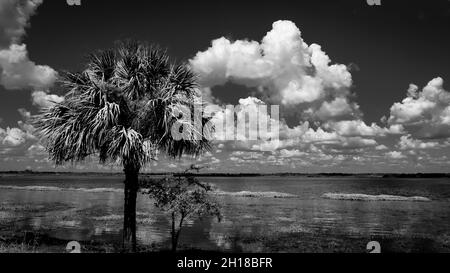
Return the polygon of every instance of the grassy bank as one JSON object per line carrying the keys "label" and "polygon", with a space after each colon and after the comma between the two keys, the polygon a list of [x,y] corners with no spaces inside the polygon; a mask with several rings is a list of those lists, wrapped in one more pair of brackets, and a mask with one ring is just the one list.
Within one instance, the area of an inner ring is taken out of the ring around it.
{"label": "grassy bank", "polygon": [[371,241],[379,241],[383,253],[450,253],[450,237],[443,237],[435,238],[423,236],[396,236],[392,235],[386,236],[373,236],[371,237],[352,235],[325,233],[276,233],[278,234],[260,236],[248,235],[240,236],[232,239],[234,242],[234,251],[239,252],[255,252],[308,253],[312,252],[317,253],[365,253],[367,243]]}
{"label": "grassy bank", "polygon": [[[229,247],[227,251],[237,253],[247,252],[280,253],[366,253],[366,243],[374,240],[380,242],[383,253],[450,253],[450,236],[443,236],[435,238],[423,236],[377,236],[369,237],[353,235],[339,234],[335,234],[328,232],[311,233],[303,232],[285,232],[268,235],[257,235],[253,234],[239,235],[235,235],[226,239],[228,243]],[[8,237],[2,236],[0,239],[0,253],[64,253],[66,247],[67,241],[49,237],[44,234],[29,234],[25,236],[16,234]],[[80,242],[82,253],[118,253],[122,252],[120,243],[109,243],[90,241]],[[167,251],[169,250],[161,246],[156,246],[138,245],[138,252],[144,252]],[[179,251],[206,251],[197,248],[193,245],[181,245]],[[205,250],[208,251],[217,251],[215,250]]]}

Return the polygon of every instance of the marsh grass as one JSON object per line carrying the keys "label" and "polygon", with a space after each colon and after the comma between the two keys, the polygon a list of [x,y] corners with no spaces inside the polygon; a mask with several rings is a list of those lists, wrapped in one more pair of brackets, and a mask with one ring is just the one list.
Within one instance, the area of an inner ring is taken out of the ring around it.
{"label": "marsh grass", "polygon": [[0,243],[0,253],[39,253],[36,246],[23,243],[18,244],[16,243]]}
{"label": "marsh grass", "polygon": [[[238,253],[256,253],[260,252],[275,253],[365,253],[366,244],[373,239],[381,243],[383,253],[450,253],[450,243],[446,237],[445,240],[435,240],[430,238],[420,237],[389,236],[371,237],[359,236],[350,236],[322,233],[307,233],[300,232],[296,233],[258,234],[237,234],[226,239],[230,244],[231,248],[227,251]],[[15,242],[11,239],[4,241],[0,239],[0,253],[66,253],[65,249],[66,241],[61,241],[41,238],[31,242]],[[123,251],[120,244],[112,244],[90,241],[92,242],[81,242],[82,248],[82,253],[118,253]],[[166,252],[171,250],[160,245],[151,245],[138,245],[137,252],[143,253],[154,252]],[[202,250],[190,245],[180,245],[180,252],[214,252],[219,250]]]}

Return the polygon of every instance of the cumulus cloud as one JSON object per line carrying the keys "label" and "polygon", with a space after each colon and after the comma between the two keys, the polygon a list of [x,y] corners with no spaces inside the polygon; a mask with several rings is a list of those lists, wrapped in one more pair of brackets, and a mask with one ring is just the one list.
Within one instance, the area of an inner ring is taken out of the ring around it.
{"label": "cumulus cloud", "polygon": [[[388,135],[399,135],[404,133],[402,125],[391,125],[389,128],[381,127],[374,123],[367,125],[363,120],[350,120],[335,122],[332,121],[318,127],[314,127],[307,121],[301,122],[296,126],[289,127],[284,120],[279,120],[279,139],[266,140],[260,141],[248,141],[239,143],[235,143],[234,148],[241,149],[247,149],[257,151],[272,151],[290,148],[301,149],[305,150],[314,145],[319,145],[327,148],[328,151],[335,150],[339,151],[346,150],[354,150],[369,149],[376,150],[389,149],[384,145],[378,145],[376,138],[386,137]],[[251,127],[247,125],[247,130]]]}
{"label": "cumulus cloud", "polygon": [[46,154],[46,150],[44,146],[43,145],[39,143],[34,143],[36,144],[32,144],[28,149],[27,148],[26,155],[32,157],[45,155]]}
{"label": "cumulus cloud", "polygon": [[354,149],[372,147],[377,145],[376,140],[369,138],[365,138],[358,136],[351,136],[349,137],[340,135],[338,132],[334,131],[328,132],[320,128],[315,130],[311,128],[302,136],[301,141],[304,143],[309,143],[325,145],[335,148],[340,149]]}
{"label": "cumulus cloud", "polygon": [[[390,149],[385,145],[380,145],[376,139],[390,135],[400,135],[405,133],[402,124],[391,124],[387,127],[380,126],[375,123],[367,124],[362,119],[363,115],[350,90],[352,86],[352,77],[347,66],[340,64],[333,64],[330,57],[325,52],[320,45],[314,44],[309,45],[302,39],[301,32],[292,21],[277,21],[261,41],[238,40],[234,41],[223,37],[212,41],[211,46],[206,50],[198,53],[190,61],[190,65],[198,75],[205,96],[217,95],[220,100],[220,94],[212,93],[212,88],[229,82],[254,89],[253,97],[239,99],[239,105],[279,104],[281,112],[278,124],[279,132],[279,139],[221,142],[220,148],[224,150],[243,151],[248,154],[261,153],[271,154],[260,158],[265,164],[274,165],[292,164],[305,166],[322,162],[331,165],[350,161],[363,162],[364,158],[356,155],[363,152],[374,157],[386,158],[379,151]],[[234,152],[230,160],[239,164],[252,161],[255,157],[244,157]],[[223,121],[230,113],[225,110],[217,114],[214,118]],[[257,127],[247,123],[245,128],[250,131],[256,131]],[[298,119],[290,119],[289,126],[284,118],[293,115]],[[224,136],[224,130],[218,130],[215,135]],[[264,117],[270,120],[272,118],[268,113],[264,113]],[[222,127],[229,131],[234,128]]]}
{"label": "cumulus cloud", "polygon": [[12,90],[30,88],[44,89],[52,86],[58,74],[51,67],[44,65],[38,65],[29,59],[27,49],[25,44],[20,42],[25,34],[25,29],[28,24],[29,18],[35,13],[37,8],[43,1],[41,0],[5,0],[0,3],[0,84],[6,88]]}
{"label": "cumulus cloud", "polygon": [[[0,85],[9,90],[23,89],[40,90],[47,90],[52,87],[57,77],[57,72],[47,65],[39,65],[29,59],[27,47],[22,41],[31,16],[36,13],[37,8],[44,1],[40,0],[2,0],[0,3]],[[9,159],[14,156],[21,156],[35,154],[39,151],[42,151],[42,146],[37,143],[38,139],[34,134],[35,129],[29,122],[31,114],[27,109],[19,108],[18,110],[22,117],[17,127],[0,128],[0,153],[7,154]],[[35,91],[32,98],[35,105],[42,106],[48,106],[53,101],[61,101],[60,97],[48,94],[42,91]]]}
{"label": "cumulus cloud", "polygon": [[[352,77],[346,65],[334,64],[319,44],[308,45],[302,38],[299,28],[292,21],[278,21],[272,24],[272,29],[263,38],[261,42],[245,40],[232,41],[224,37],[214,40],[208,49],[198,53],[190,61],[190,65],[199,76],[200,82],[207,96],[211,96],[211,88],[229,82],[257,89],[256,96],[238,100],[240,105],[272,103],[281,104],[283,111],[296,113],[300,119],[296,126],[288,126],[284,119],[279,122],[279,139],[239,142],[232,144],[235,149],[262,151],[286,150],[286,148],[305,149],[314,145],[324,145],[332,149],[362,149],[380,146],[374,138],[403,133],[402,125],[394,124],[387,128],[381,127],[374,123],[368,125],[362,121],[362,114],[357,103],[353,101],[350,89],[352,85]],[[224,120],[227,112],[220,113],[215,118]],[[257,129],[247,124],[246,129]]]}
{"label": "cumulus cloud", "polygon": [[438,77],[432,80],[420,91],[418,86],[411,84],[408,90],[406,98],[401,102],[393,104],[390,110],[390,116],[388,120],[388,124],[393,124],[402,125],[413,137],[421,139],[427,138],[430,139],[444,139],[450,137],[450,92],[444,90],[443,85],[444,82],[442,78]]}
{"label": "cumulus cloud", "polygon": [[272,140],[235,143],[234,148],[241,149],[247,149],[257,151],[273,151],[291,148],[306,150],[318,145],[325,147],[329,150],[333,149],[342,150],[362,149],[376,147],[378,144],[375,139],[369,137],[353,136],[344,136],[333,130],[329,131],[320,127],[315,129],[310,127],[308,121],[291,128],[282,122],[280,126],[280,138],[276,140]]}
{"label": "cumulus cloud", "polygon": [[19,108],[18,111],[24,120],[27,120],[31,118],[31,114],[30,111],[27,110],[23,108]]}
{"label": "cumulus cloud", "polygon": [[388,150],[388,147],[387,146],[382,144],[383,145],[379,145],[375,147],[375,150],[381,151],[382,150]]}
{"label": "cumulus cloud", "polygon": [[190,65],[199,76],[201,85],[209,91],[211,87],[230,82],[256,88],[260,91],[260,98],[266,98],[272,102],[288,106],[301,105],[306,114],[312,113],[319,109],[322,109],[318,115],[324,119],[336,116],[357,116],[358,106],[354,103],[349,102],[347,98],[350,94],[349,89],[352,84],[352,77],[346,66],[341,64],[331,64],[331,60],[318,44],[307,45],[302,39],[300,30],[292,21],[278,21],[273,24],[272,29],[265,36],[261,42],[244,40],[231,41],[223,37],[212,41],[212,45],[206,51],[198,52],[194,58],[190,60]]}
{"label": "cumulus cloud", "polygon": [[0,139],[1,143],[5,146],[14,147],[19,146],[27,141],[27,133],[18,128],[9,128],[9,127],[5,129],[0,128]]}
{"label": "cumulus cloud", "polygon": [[299,150],[297,149],[291,150],[285,149],[283,149],[279,151],[279,156],[282,157],[296,157],[305,155],[308,153]]}
{"label": "cumulus cloud", "polygon": [[11,44],[16,43],[20,43],[22,38],[25,34],[25,28],[27,27],[29,18],[34,14],[38,6],[42,4],[43,0],[2,0],[0,3],[0,47],[7,47]]}
{"label": "cumulus cloud", "polygon": [[64,97],[53,94],[49,94],[43,91],[34,91],[32,94],[32,100],[33,104],[39,107],[44,108],[50,107],[57,103],[64,101]]}
{"label": "cumulus cloud", "polygon": [[407,157],[401,153],[403,152],[395,151],[390,151],[392,152],[387,152],[386,155],[388,158],[395,159],[403,159]]}
{"label": "cumulus cloud", "polygon": [[7,89],[13,90],[13,89],[36,88],[47,88],[53,85],[58,74],[51,67],[44,65],[37,65],[33,62],[29,60],[25,44],[18,45],[12,43],[8,49],[0,50],[0,66],[1,74],[0,83]]}
{"label": "cumulus cloud", "polygon": [[[377,141],[369,137],[381,136],[395,132],[395,129],[390,129],[382,128],[374,124],[368,126],[360,120],[336,123],[332,123],[326,128],[312,128],[308,121],[302,122],[295,126],[289,127],[284,120],[277,120],[266,112],[262,112],[255,106],[266,105],[260,100],[253,97],[249,97],[244,99],[240,99],[238,107],[231,109],[227,109],[217,112],[213,119],[216,129],[214,133],[217,140],[222,141],[226,139],[230,140],[227,134],[235,135],[234,148],[239,149],[261,151],[273,151],[286,148],[297,147],[307,148],[307,146],[315,144],[326,145],[338,149],[357,149],[371,147],[377,145]],[[246,113],[253,113],[254,117],[265,120],[271,125],[264,139],[261,139],[261,128],[258,123],[261,120],[256,120],[249,118],[243,118]],[[239,121],[242,117],[245,122],[244,125],[245,130],[238,132],[234,121]],[[272,131],[272,127],[275,123],[278,128],[278,134]],[[224,147],[222,142],[220,147]]]}
{"label": "cumulus cloud", "polygon": [[327,127],[332,129],[342,136],[368,136],[372,137],[379,136],[384,136],[388,134],[403,134],[403,127],[400,125],[393,125],[388,128],[383,128],[374,123],[369,126],[361,120],[346,120],[344,121],[334,122],[326,124]]}
{"label": "cumulus cloud", "polygon": [[12,128],[8,127],[4,129],[0,127],[0,148],[7,147],[17,147],[23,144],[27,143],[31,143],[37,141],[37,137],[34,134],[35,128],[29,123],[30,113],[25,109],[21,108],[17,110],[23,116],[23,120],[18,121],[18,127],[14,127]]}
{"label": "cumulus cloud", "polygon": [[218,145],[219,150],[225,148],[224,143],[231,140],[235,148],[237,146],[248,149],[254,145],[266,144],[259,148],[273,150],[278,148],[279,142],[278,138],[285,139],[289,139],[301,137],[309,127],[307,122],[291,128],[283,121],[278,119],[277,108],[273,109],[267,106],[264,102],[257,98],[253,97],[239,99],[239,104],[235,107],[230,105],[225,108],[217,107],[218,111],[214,113],[212,121],[215,127],[214,135],[215,141],[226,141]]}
{"label": "cumulus cloud", "polygon": [[315,117],[322,121],[335,120],[340,120],[357,118],[361,115],[359,111],[359,105],[353,102],[349,102],[347,98],[343,97],[338,97],[333,100],[328,102],[329,101],[324,101],[316,111],[313,107],[309,109],[305,112],[309,112],[311,116]]}
{"label": "cumulus cloud", "polygon": [[31,116],[30,112],[23,108],[19,108],[18,111],[21,115],[23,120],[17,121],[18,127],[8,127],[4,129],[0,127],[0,153],[7,154],[23,155],[24,150],[31,145],[37,143],[38,139],[35,135],[35,128],[28,122]]}
{"label": "cumulus cloud", "polygon": [[421,140],[417,139],[412,139],[411,134],[407,134],[409,135],[401,136],[398,144],[399,148],[403,150],[412,149],[424,149],[435,148],[440,146],[439,142],[433,141],[429,142],[425,142]]}

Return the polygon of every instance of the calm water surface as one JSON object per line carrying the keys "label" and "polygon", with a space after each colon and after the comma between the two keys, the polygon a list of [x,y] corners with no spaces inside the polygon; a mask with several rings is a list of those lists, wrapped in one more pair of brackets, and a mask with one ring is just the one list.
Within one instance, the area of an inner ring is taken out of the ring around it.
{"label": "calm water surface", "polygon": [[[315,178],[299,177],[268,177],[215,177],[201,178],[202,182],[213,184],[219,191],[226,192],[218,197],[223,205],[224,219],[219,223],[213,219],[207,218],[188,222],[183,230],[180,243],[198,248],[226,250],[230,249],[232,238],[241,234],[267,234],[279,232],[309,232],[330,231],[341,234],[360,236],[382,235],[419,236],[450,236],[450,179],[412,179],[340,177]],[[44,231],[53,237],[66,240],[93,240],[109,242],[121,240],[123,194],[121,190],[123,185],[123,178],[119,176],[79,175],[1,175],[0,180],[0,232],[23,231],[27,230]],[[138,241],[143,244],[155,243],[169,245],[169,218],[157,210],[148,196],[138,196]],[[393,201],[370,201],[329,200],[321,196],[326,193],[366,194],[373,195],[385,194],[403,196],[420,196],[430,198],[431,202]],[[287,193],[295,196],[290,198],[275,198],[271,196],[264,197],[265,192]],[[246,191],[263,195],[258,197],[238,197],[233,194],[241,191]]]}

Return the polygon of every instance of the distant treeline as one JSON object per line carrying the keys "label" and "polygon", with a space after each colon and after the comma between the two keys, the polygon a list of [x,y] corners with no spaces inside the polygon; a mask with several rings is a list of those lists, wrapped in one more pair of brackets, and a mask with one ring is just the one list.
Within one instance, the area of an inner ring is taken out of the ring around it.
{"label": "distant treeline", "polygon": [[[275,176],[289,176],[312,177],[371,177],[394,178],[450,178],[450,173],[207,173],[185,172],[176,173],[170,172],[157,172],[153,173],[141,173],[141,176],[164,176],[168,175],[175,176],[185,176],[208,177],[252,177]],[[0,174],[25,174],[48,175],[90,175],[109,176],[114,175],[121,176],[124,174],[120,172],[40,172],[29,170],[23,171],[6,171],[0,172]]]}
{"label": "distant treeline", "polygon": [[383,178],[450,178],[450,174],[448,173],[416,173],[414,174],[385,174],[384,173]]}
{"label": "distant treeline", "polygon": [[185,175],[204,177],[216,176],[221,177],[248,177],[269,176],[295,176],[312,177],[335,176],[380,176],[382,175],[370,174],[361,174],[339,173],[198,173],[190,172],[188,173],[174,173],[173,176],[187,176]]}

